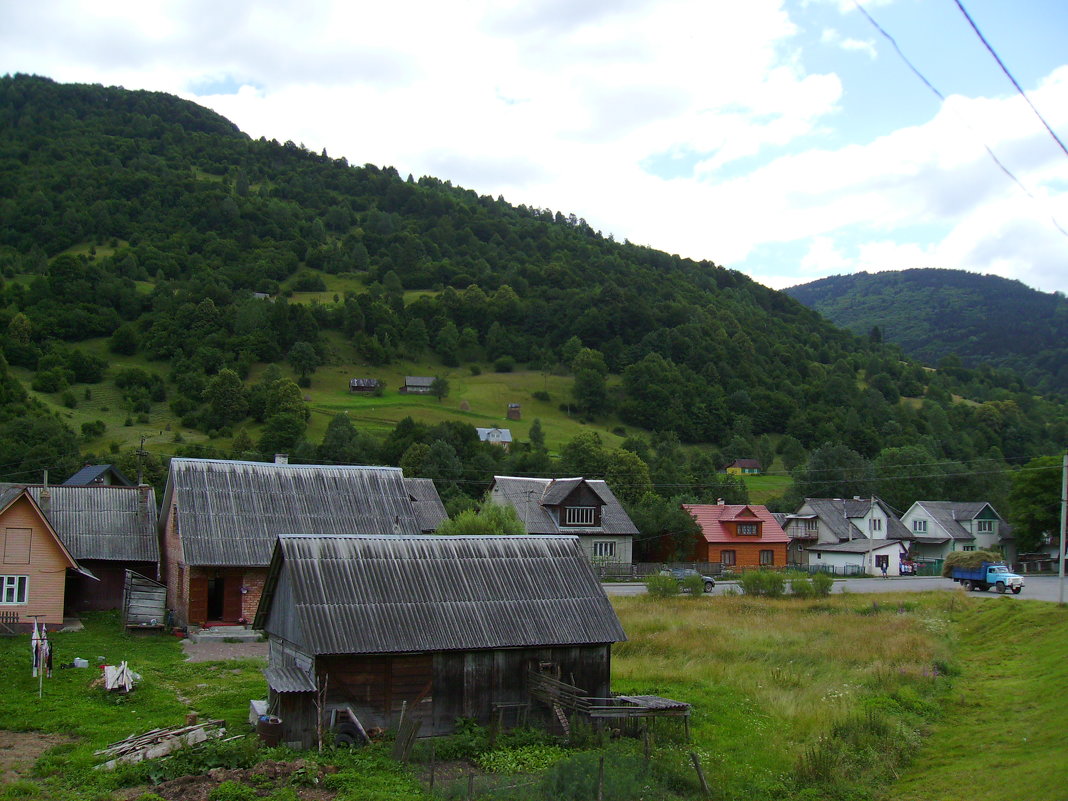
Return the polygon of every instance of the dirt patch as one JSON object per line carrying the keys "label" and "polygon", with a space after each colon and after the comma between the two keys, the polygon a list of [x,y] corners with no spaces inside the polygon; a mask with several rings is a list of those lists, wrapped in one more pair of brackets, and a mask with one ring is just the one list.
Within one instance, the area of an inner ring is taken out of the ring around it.
{"label": "dirt patch", "polygon": [[286,786],[292,786],[301,801],[329,801],[335,798],[336,793],[317,787],[326,775],[338,771],[331,766],[322,766],[302,760],[282,761],[267,760],[249,769],[213,769],[202,775],[190,775],[163,782],[157,786],[129,788],[116,793],[115,797],[121,801],[135,799],[143,793],[152,792],[169,801],[207,801],[212,790],[223,782],[229,781],[256,788],[261,795],[268,795],[275,789]]}
{"label": "dirt patch", "polygon": [[267,662],[268,642],[203,642],[195,643],[185,638],[181,643],[187,662],[201,662],[251,659]]}
{"label": "dirt patch", "polygon": [[11,782],[27,777],[35,761],[47,750],[57,745],[73,742],[73,738],[62,735],[33,732],[15,732],[0,730],[0,784]]}

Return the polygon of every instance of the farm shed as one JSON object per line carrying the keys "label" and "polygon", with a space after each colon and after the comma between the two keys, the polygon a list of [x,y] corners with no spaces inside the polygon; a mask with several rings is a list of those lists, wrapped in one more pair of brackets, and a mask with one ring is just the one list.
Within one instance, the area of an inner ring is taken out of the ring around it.
{"label": "farm shed", "polygon": [[389,535],[421,534],[442,511],[433,503],[433,483],[407,485],[400,468],[380,467],[304,465],[177,458],[171,460],[160,518],[168,599],[178,625],[201,624],[206,622],[243,623],[254,617],[277,536],[297,532],[314,532],[324,535],[343,535],[358,532]]}
{"label": "farm shed", "polygon": [[548,715],[549,707],[531,704],[527,671],[549,671],[594,696],[610,695],[610,645],[626,637],[575,536],[450,537],[424,536],[283,536],[278,539],[254,625],[269,637],[269,706],[283,721],[283,741],[311,747],[317,739],[317,691],[325,692],[324,716],[351,708],[365,728],[396,726],[402,710],[421,721],[421,735],[451,734],[457,717],[473,718],[485,723],[504,714]]}

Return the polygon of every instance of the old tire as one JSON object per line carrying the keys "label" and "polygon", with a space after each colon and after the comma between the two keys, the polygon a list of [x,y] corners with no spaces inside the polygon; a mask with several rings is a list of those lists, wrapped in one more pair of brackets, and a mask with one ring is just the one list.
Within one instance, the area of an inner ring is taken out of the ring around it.
{"label": "old tire", "polygon": [[1012,589],[1013,594],[1020,594],[1022,590],[1022,587],[1016,587]]}
{"label": "old tire", "polygon": [[708,581],[704,583],[704,590],[706,593],[710,593],[714,586],[714,582]]}
{"label": "old tire", "polygon": [[354,724],[346,722],[336,726],[334,740],[336,745],[345,747],[356,748],[362,747],[365,743],[364,739],[359,730]]}
{"label": "old tire", "polygon": [[1004,594],[1006,590],[1006,586],[1004,582],[999,581],[996,585],[996,589],[999,594]]}

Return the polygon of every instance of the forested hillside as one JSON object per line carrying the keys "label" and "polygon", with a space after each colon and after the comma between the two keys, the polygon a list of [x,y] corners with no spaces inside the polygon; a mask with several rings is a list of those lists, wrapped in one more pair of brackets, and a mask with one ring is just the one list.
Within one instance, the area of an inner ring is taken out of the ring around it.
{"label": "forested hillside", "polygon": [[[401,177],[392,167],[354,166],[295,144],[251,139],[213,112],[165,95],[11,75],[0,79],[0,338],[6,360],[30,390],[74,421],[89,407],[172,435],[150,445],[161,456],[185,451],[255,458],[287,450],[295,460],[386,462],[438,479],[447,490],[477,497],[493,472],[615,474],[619,496],[634,499],[653,489],[663,499],[745,493],[712,475],[727,458],[756,456],[780,470],[802,466],[822,445],[835,443],[866,463],[911,447],[950,473],[969,476],[950,483],[952,492],[985,492],[991,470],[969,471],[968,460],[983,458],[996,465],[1053,451],[1068,432],[1065,407],[1035,396],[1008,372],[957,368],[932,371],[902,359],[898,349],[836,328],[795,300],[711,262],[695,262],[606,237],[578,217],[478,195],[434,177]],[[387,433],[359,430],[345,413],[361,402],[343,391],[323,402],[314,383],[325,365],[346,376],[401,369],[424,375],[531,374],[544,388],[523,398],[588,431],[550,450],[544,440],[553,419],[522,423],[523,439],[508,452],[479,443],[472,427],[434,398]],[[29,436],[11,446],[0,474],[25,481],[27,470],[68,465]],[[130,460],[109,418],[81,423],[81,446],[88,455]],[[313,441],[308,429],[309,408],[335,416]],[[834,485],[828,473],[811,485],[830,494]],[[617,432],[610,443],[593,432]]]}
{"label": "forested hillside", "polygon": [[1014,371],[1039,392],[1068,394],[1068,301],[1062,293],[1043,293],[1012,280],[958,270],[934,269],[914,269],[873,274],[863,273],[831,277],[785,290],[788,294],[827,317],[833,323],[863,336],[878,328],[884,340],[900,345],[906,355],[930,365],[977,367],[985,364]]}

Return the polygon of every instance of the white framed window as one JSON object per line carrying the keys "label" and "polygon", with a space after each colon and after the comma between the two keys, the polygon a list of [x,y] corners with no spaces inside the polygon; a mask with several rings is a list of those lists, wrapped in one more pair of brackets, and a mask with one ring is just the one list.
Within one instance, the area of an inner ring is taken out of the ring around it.
{"label": "white framed window", "polygon": [[874,532],[881,532],[882,528],[883,520],[880,518],[873,518],[869,520],[870,526],[870,530]]}
{"label": "white framed window", "polygon": [[564,525],[573,526],[591,526],[595,524],[596,514],[596,507],[565,507],[564,512]]}
{"label": "white framed window", "polygon": [[616,552],[615,549],[616,544],[615,541],[593,541],[593,555],[596,557],[614,557]]}
{"label": "white framed window", "polygon": [[979,520],[977,523],[977,533],[993,533],[994,529],[994,521],[990,520]]}
{"label": "white framed window", "polygon": [[914,533],[927,533],[927,520],[923,519],[914,519],[912,523],[912,529]]}
{"label": "white framed window", "polygon": [[0,577],[0,604],[23,604],[27,603],[28,595],[28,576],[5,575]]}
{"label": "white framed window", "polygon": [[756,523],[739,523],[737,526],[737,534],[741,536],[755,536],[759,535],[759,525]]}

